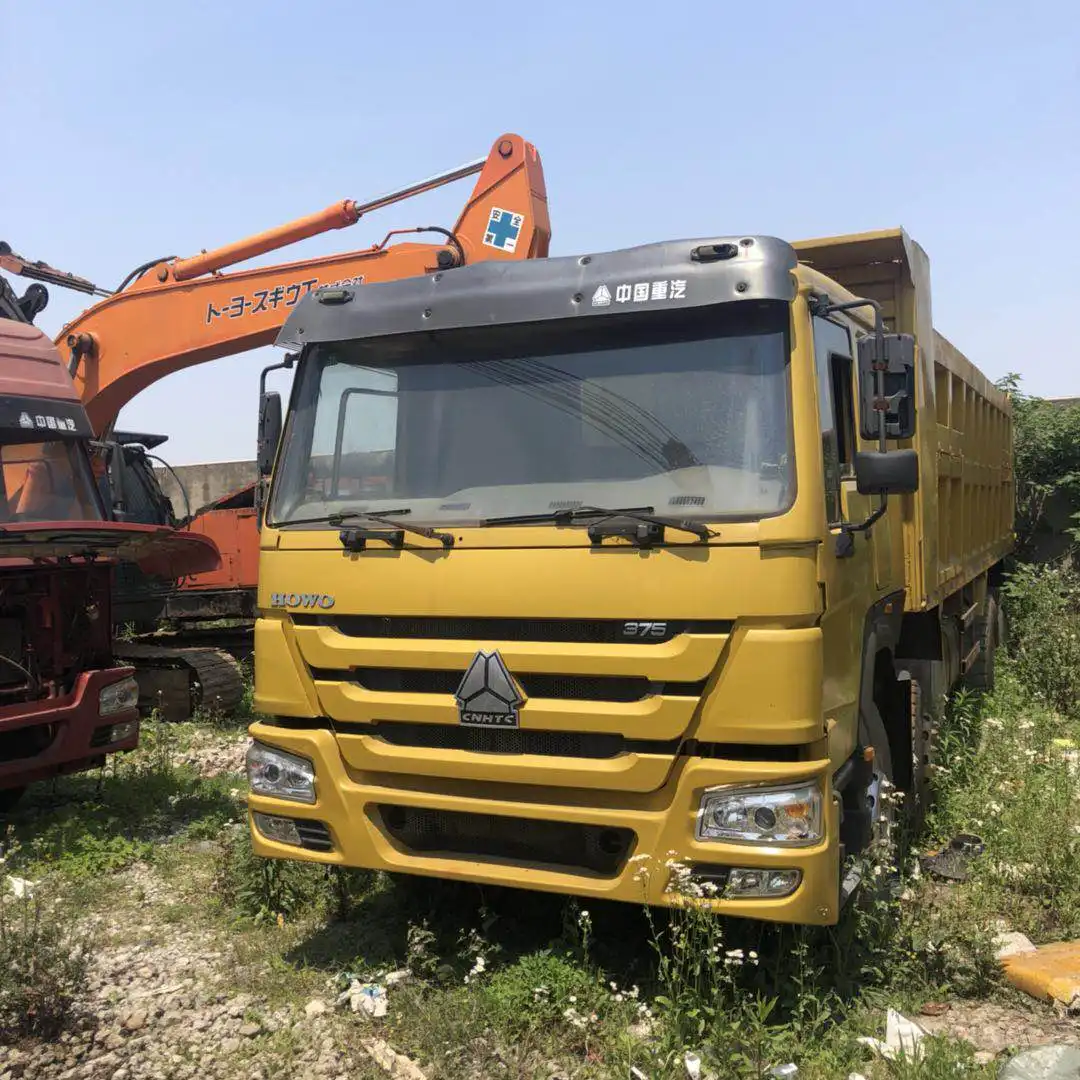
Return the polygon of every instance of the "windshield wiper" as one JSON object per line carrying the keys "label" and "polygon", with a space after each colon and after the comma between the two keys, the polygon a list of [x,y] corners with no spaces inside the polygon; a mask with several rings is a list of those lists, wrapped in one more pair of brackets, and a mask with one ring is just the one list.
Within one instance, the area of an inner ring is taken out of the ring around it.
{"label": "windshield wiper", "polygon": [[[666,528],[691,533],[704,542],[716,535],[703,524],[689,520],[654,516],[652,506],[613,509],[594,506],[570,508],[534,514],[508,516],[485,519],[482,524],[486,526],[513,525],[551,522],[557,525],[568,525],[591,518],[602,519],[589,526],[590,540],[597,544],[606,536],[623,536],[644,546],[664,541]],[[619,518],[636,522],[637,526],[617,523]]]}
{"label": "windshield wiper", "polygon": [[398,548],[403,545],[405,532],[440,541],[444,549],[454,546],[454,535],[425,526],[412,525],[401,522],[395,518],[412,513],[411,508],[399,508],[378,513],[362,511],[343,511],[323,516],[293,520],[281,523],[286,525],[328,524],[340,528],[348,521],[357,520],[362,521],[367,520],[391,527],[385,530],[372,530],[361,527],[342,529],[340,536],[343,547],[351,551],[363,550],[368,539],[380,539]]}

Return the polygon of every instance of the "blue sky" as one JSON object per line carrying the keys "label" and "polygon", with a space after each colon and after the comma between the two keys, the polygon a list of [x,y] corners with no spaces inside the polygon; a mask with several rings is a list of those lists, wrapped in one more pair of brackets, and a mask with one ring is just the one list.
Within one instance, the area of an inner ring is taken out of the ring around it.
{"label": "blue sky", "polygon": [[[162,254],[194,254],[349,197],[363,199],[486,153],[497,134],[515,130],[536,144],[543,157],[553,223],[553,254],[569,254],[679,237],[759,232],[790,239],[902,225],[928,250],[933,271],[935,325],[991,377],[1018,370],[1031,393],[1080,396],[1080,350],[1074,336],[1080,218],[1080,22],[1069,0],[808,4],[800,0],[641,3],[374,3],[190,0],[183,4],[0,0],[0,57],[5,73],[0,233],[16,250],[113,286],[135,265]],[[274,352],[263,350],[173,374],[135,399],[121,415],[122,427],[171,435],[163,451],[176,464],[253,455],[258,373]],[[288,258],[365,246],[393,227],[452,222],[470,187],[467,181],[289,249]],[[82,297],[55,289],[39,324],[52,334],[83,307]]]}

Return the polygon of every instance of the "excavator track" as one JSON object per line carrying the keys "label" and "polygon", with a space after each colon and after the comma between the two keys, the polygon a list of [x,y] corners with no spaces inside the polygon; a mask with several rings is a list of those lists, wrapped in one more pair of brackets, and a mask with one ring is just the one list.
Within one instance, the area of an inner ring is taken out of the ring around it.
{"label": "excavator track", "polygon": [[139,689],[139,708],[144,715],[155,709],[168,721],[189,720],[199,708],[225,713],[231,712],[240,705],[244,694],[244,686],[240,668],[233,656],[222,650],[209,648],[169,647],[136,642],[114,642],[114,653],[118,660],[129,662],[135,668]]}

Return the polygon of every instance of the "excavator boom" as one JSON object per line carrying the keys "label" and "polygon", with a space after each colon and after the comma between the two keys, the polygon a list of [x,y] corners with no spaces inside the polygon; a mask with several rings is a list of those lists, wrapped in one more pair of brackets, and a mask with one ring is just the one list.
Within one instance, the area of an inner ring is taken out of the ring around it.
{"label": "excavator boom", "polygon": [[[487,157],[366,202],[344,200],[322,211],[201,255],[150,264],[121,289],[86,310],[62,330],[56,342],[69,350],[75,383],[97,435],[108,430],[125,404],[148,386],[177,370],[272,343],[292,307],[313,288],[343,284],[373,283],[432,272],[480,259],[516,259],[546,256],[551,232],[540,156],[532,145],[514,134],[498,138]],[[367,213],[477,173],[477,184],[451,230],[433,226],[394,230],[370,248],[272,266],[221,273],[223,268],[355,222]],[[438,243],[388,242],[405,231],[443,234]]]}
{"label": "excavator boom", "polygon": [[[498,138],[487,156],[368,201],[341,200],[324,210],[189,258],[168,257],[141,264],[112,292],[41,262],[30,262],[0,244],[0,266],[10,272],[104,297],[65,327],[56,342],[68,355],[70,372],[107,460],[114,511],[127,518],[169,525],[176,519],[146,455],[162,438],[116,434],[112,429],[123,406],[152,383],[184,368],[273,343],[291,308],[312,289],[337,285],[369,284],[452,268],[469,262],[544,257],[548,250],[550,230],[542,166],[535,148],[514,134]],[[253,489],[248,487],[230,497],[228,508],[211,507],[185,520],[186,527],[215,540],[222,556],[218,572],[195,572],[182,582],[152,581],[121,565],[114,588],[114,613],[145,628],[164,614],[194,628],[210,611],[247,618],[253,608],[258,545]],[[198,703],[228,710],[240,700],[243,687],[234,659],[223,650],[220,627],[201,635],[196,629],[194,647],[152,640],[114,642],[114,653],[136,667],[142,702],[180,719]],[[394,230],[371,248],[252,269],[225,269],[316,235],[347,227],[373,211],[470,176],[477,177],[472,193],[452,229],[431,226]],[[45,288],[35,283],[23,298],[10,300],[28,321],[48,302]],[[438,233],[435,242],[389,242],[401,233]]]}

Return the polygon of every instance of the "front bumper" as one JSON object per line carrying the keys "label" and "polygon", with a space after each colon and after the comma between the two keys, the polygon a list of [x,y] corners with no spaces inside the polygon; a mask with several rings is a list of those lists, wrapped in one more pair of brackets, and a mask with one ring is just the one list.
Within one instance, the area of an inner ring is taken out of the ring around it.
{"label": "front bumper", "polygon": [[[679,902],[669,890],[671,873],[666,864],[670,858],[694,868],[735,867],[801,870],[801,882],[792,894],[778,899],[711,899],[702,901],[720,914],[801,924],[835,924],[839,908],[839,808],[836,796],[825,798],[823,841],[803,848],[705,842],[694,839],[697,810],[703,789],[726,784],[785,784],[813,778],[827,786],[831,767],[827,760],[808,762],[753,762],[681,757],[663,787],[648,793],[607,792],[562,786],[515,786],[454,779],[357,772],[344,763],[333,732],[327,729],[291,729],[256,722],[249,731],[256,740],[310,759],[315,767],[316,803],[305,804],[250,794],[248,810],[325,825],[330,838],[325,851],[267,840],[251,825],[254,850],[264,857],[296,859],[661,906]],[[635,836],[625,857],[607,874],[501,857],[409,849],[391,834],[380,807],[512,818],[632,831]]]}
{"label": "front bumper", "polygon": [[[107,754],[136,748],[138,741],[138,713],[135,707],[102,717],[99,713],[99,695],[104,688],[132,676],[135,672],[129,666],[80,673],[70,694],[54,698],[0,707],[0,741],[10,749],[34,743],[40,748],[28,755],[17,749],[4,754],[0,764],[0,790],[19,787],[60,774],[82,771],[100,764]],[[120,741],[108,741],[108,728],[132,722],[136,725],[132,733]],[[16,751],[20,756],[9,756]]]}

